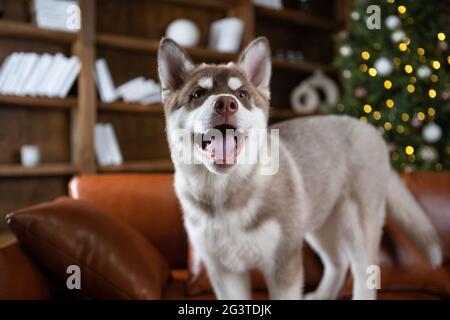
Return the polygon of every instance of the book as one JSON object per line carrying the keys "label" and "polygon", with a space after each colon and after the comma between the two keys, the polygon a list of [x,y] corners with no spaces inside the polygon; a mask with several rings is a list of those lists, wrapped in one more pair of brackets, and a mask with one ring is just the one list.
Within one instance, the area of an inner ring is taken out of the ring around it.
{"label": "book", "polygon": [[111,75],[109,68],[105,59],[101,58],[97,59],[95,69],[95,78],[97,85],[99,94],[102,101],[108,103],[115,101],[117,98],[117,94]]}
{"label": "book", "polygon": [[81,63],[78,57],[71,57],[70,62],[69,70],[66,78],[64,79],[60,88],[58,88],[58,94],[57,92],[59,98],[63,98],[67,97],[68,94],[78,76],[79,73],[81,69]]}
{"label": "book", "polygon": [[0,73],[0,92],[2,92],[2,87],[5,86],[6,82],[6,80],[8,77],[12,68],[13,64],[14,64],[18,54],[17,53],[13,53],[6,58],[3,63],[2,66]]}
{"label": "book", "polygon": [[103,123],[98,123],[95,125],[94,132],[94,144],[97,161],[101,166],[110,165],[111,161],[106,143],[106,137]]}
{"label": "book", "polygon": [[146,97],[151,96],[156,94],[160,95],[160,86],[153,80],[147,80],[143,77],[138,77],[123,84],[117,88],[117,92],[120,97],[122,97],[125,102],[139,102]]}
{"label": "book", "polygon": [[94,130],[94,140],[95,152],[98,163],[102,166],[111,165],[118,165],[123,163],[123,159],[115,132],[113,127],[111,123],[96,123]]}
{"label": "book", "polygon": [[23,52],[19,52],[14,60],[8,75],[6,79],[5,78],[5,83],[2,87],[2,89],[1,93],[4,94],[11,94],[18,77],[18,73],[20,70],[22,66],[24,57],[24,53]]}
{"label": "book", "polygon": [[67,58],[62,54],[59,53],[55,55],[55,62],[54,66],[52,70],[49,70],[50,76],[46,79],[46,83],[43,90],[41,94],[44,96],[53,97],[53,93],[54,89],[58,84],[62,76],[65,71],[66,66],[68,62],[68,58]]}
{"label": "book", "polygon": [[60,86],[62,81],[64,80],[67,75],[69,64],[71,59],[64,56],[63,56],[61,60],[60,60],[56,70],[54,76],[48,84],[47,90],[46,92],[46,96],[52,97],[56,97],[58,88]]}
{"label": "book", "polygon": [[37,26],[43,28],[66,31],[67,32],[77,32],[80,28],[80,9],[78,1],[64,0],[34,0],[34,15]]}
{"label": "book", "polygon": [[39,59],[39,55],[36,53],[28,53],[26,56],[23,69],[20,75],[15,88],[13,90],[13,94],[21,96],[25,96],[25,88],[26,84],[31,76],[37,63]]}
{"label": "book", "polygon": [[118,141],[113,127],[111,123],[108,123],[104,125],[105,134],[107,142],[106,142],[111,161],[111,164],[118,165],[122,164],[123,162],[121,151],[119,147]]}
{"label": "book", "polygon": [[56,53],[52,58],[52,60],[49,66],[43,76],[36,90],[36,95],[39,96],[45,96],[46,94],[47,89],[48,85],[54,76],[60,62],[62,60],[63,54],[59,53]]}
{"label": "book", "polygon": [[39,58],[39,60],[37,63],[24,88],[25,94],[33,96],[37,95],[37,90],[47,72],[52,61],[53,56],[47,53],[43,53]]}

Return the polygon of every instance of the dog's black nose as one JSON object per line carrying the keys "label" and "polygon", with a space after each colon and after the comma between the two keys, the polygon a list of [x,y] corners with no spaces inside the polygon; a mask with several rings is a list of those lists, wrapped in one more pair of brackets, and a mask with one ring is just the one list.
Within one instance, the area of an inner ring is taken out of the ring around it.
{"label": "dog's black nose", "polygon": [[238,102],[233,97],[227,96],[220,96],[214,103],[214,108],[216,112],[222,115],[230,115],[235,113],[238,109]]}

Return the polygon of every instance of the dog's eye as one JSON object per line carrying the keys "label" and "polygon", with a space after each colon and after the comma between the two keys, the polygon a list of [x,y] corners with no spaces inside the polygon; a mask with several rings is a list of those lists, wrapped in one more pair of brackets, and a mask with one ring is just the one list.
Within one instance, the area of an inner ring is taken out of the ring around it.
{"label": "dog's eye", "polygon": [[204,96],[206,92],[205,92],[206,90],[202,88],[199,88],[195,90],[191,96],[192,99],[196,99],[200,98]]}
{"label": "dog's eye", "polygon": [[242,89],[240,91],[239,89],[238,96],[239,98],[243,99],[247,97],[248,95],[247,91]]}

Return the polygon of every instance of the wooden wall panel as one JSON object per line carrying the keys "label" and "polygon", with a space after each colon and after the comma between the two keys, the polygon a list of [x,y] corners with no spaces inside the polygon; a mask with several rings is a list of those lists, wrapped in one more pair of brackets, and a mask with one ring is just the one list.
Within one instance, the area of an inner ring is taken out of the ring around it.
{"label": "wooden wall panel", "polygon": [[109,122],[113,124],[125,161],[157,159],[169,159],[169,153],[165,133],[165,123],[162,115],[138,114],[119,112],[102,112],[98,114],[99,122]]}
{"label": "wooden wall panel", "polygon": [[70,119],[68,111],[49,109],[36,109],[14,106],[8,107],[3,105],[0,109],[0,163],[20,163],[20,149],[23,144],[35,144],[39,146],[41,153],[42,162],[70,162]]}
{"label": "wooden wall panel", "polygon": [[199,27],[201,34],[201,46],[207,46],[209,26],[212,21],[225,17],[226,13],[224,10],[216,9],[210,7],[192,6],[160,1],[154,1],[136,0],[120,1],[98,0],[97,26],[98,32],[105,32],[125,35],[129,35],[159,39],[165,34],[165,31],[170,22],[178,18],[186,18],[195,22]]}
{"label": "wooden wall panel", "polygon": [[28,177],[24,178],[0,178],[0,233],[7,229],[5,221],[5,215],[9,212],[31,205],[40,203],[45,201],[49,201],[59,196],[67,194],[67,184],[70,178],[50,177],[41,177],[33,178]]}

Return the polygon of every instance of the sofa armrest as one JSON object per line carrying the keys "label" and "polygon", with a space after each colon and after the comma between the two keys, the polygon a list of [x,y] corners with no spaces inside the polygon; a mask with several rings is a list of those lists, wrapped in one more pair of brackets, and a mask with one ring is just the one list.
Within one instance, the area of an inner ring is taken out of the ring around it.
{"label": "sofa armrest", "polygon": [[49,284],[48,283],[40,269],[36,264],[23,250],[15,239],[10,242],[1,246],[0,247],[0,300],[13,299],[50,299],[51,297]]}
{"label": "sofa armrest", "polygon": [[68,291],[83,297],[89,297],[95,299],[160,299],[162,289],[168,281],[170,270],[165,259],[161,255],[158,250],[139,233],[113,216],[101,211],[82,201],[63,197],[55,200],[19,210],[8,214],[6,220],[9,227],[30,256],[42,265],[61,290]]}

